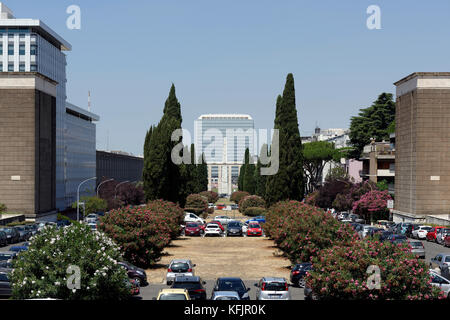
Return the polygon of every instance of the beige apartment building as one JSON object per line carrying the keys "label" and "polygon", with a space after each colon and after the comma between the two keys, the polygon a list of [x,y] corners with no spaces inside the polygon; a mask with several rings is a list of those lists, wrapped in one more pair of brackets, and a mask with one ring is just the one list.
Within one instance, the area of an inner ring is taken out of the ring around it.
{"label": "beige apartment building", "polygon": [[395,83],[397,95],[396,112],[396,163],[394,221],[424,221],[442,224],[449,224],[450,202],[450,72],[418,72],[410,75]]}

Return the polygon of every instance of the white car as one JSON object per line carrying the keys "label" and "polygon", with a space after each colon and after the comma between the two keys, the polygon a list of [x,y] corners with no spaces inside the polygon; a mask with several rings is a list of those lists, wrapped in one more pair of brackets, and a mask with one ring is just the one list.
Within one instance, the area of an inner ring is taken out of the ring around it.
{"label": "white car", "polygon": [[208,208],[213,208],[216,206],[212,203],[208,203]]}
{"label": "white car", "polygon": [[412,238],[421,239],[426,239],[426,234],[427,236],[428,231],[432,229],[432,227],[422,225],[424,226],[419,226],[418,228],[413,230],[412,233]]}
{"label": "white car", "polygon": [[445,297],[449,298],[450,288],[450,280],[447,279],[438,274],[433,270],[432,269],[429,271],[432,279],[431,285],[434,286],[438,287],[440,290],[444,292]]}
{"label": "white car", "polygon": [[242,231],[245,237],[247,234],[248,228],[248,224],[246,223],[242,223]]}
{"label": "white car", "polygon": [[185,223],[188,222],[197,222],[203,224],[205,224],[205,222],[204,220],[193,213],[186,212],[185,215],[185,220],[184,218]]}
{"label": "white car", "polygon": [[223,225],[227,225],[229,221],[233,221],[235,220],[227,216],[216,216],[214,219],[214,221],[218,221],[219,222]]}
{"label": "white car", "polygon": [[224,234],[218,224],[212,223],[210,223],[206,225],[204,232],[203,237],[210,236],[223,236]]}
{"label": "white car", "polygon": [[359,235],[361,239],[364,239],[367,235],[370,228],[374,228],[370,225],[363,225],[363,227],[361,231],[359,231]]}

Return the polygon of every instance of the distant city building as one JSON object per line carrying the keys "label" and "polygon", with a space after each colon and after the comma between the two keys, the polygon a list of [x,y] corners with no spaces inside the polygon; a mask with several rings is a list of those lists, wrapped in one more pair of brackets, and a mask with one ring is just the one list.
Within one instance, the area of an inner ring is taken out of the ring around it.
{"label": "distant city building", "polygon": [[139,157],[126,154],[122,154],[125,152],[110,152],[97,150],[96,155],[96,169],[97,185],[105,180],[113,179],[119,182],[129,181],[130,182],[138,182],[142,180],[143,168],[143,164],[144,160],[143,157]]}
{"label": "distant city building", "polygon": [[395,200],[393,221],[425,221],[438,224],[450,224],[450,131],[450,72],[418,72],[410,75],[395,83],[396,87],[396,139],[395,143],[396,155]]}
{"label": "distant city building", "polygon": [[[65,203],[67,207],[77,200],[77,189],[80,183],[85,180],[96,176],[96,126],[95,122],[100,120],[99,116],[92,113],[86,110],[69,103],[66,103],[65,133],[64,138],[66,147],[65,150]],[[87,182],[80,191],[80,196],[91,196],[95,195],[95,180]]]}
{"label": "distant city building", "polygon": [[204,154],[208,165],[208,189],[213,190],[221,194],[230,194],[237,189],[237,185],[240,168],[244,161],[245,151],[249,147],[252,162],[258,153],[254,139],[254,121],[251,116],[242,114],[209,114],[207,115],[202,115],[194,122],[194,132],[195,150],[197,158]]}

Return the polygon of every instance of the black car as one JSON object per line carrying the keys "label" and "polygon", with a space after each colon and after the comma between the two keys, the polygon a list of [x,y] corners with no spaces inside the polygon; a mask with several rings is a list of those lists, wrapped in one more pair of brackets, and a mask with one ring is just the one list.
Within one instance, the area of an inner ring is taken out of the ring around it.
{"label": "black car", "polygon": [[32,235],[31,231],[27,230],[25,226],[15,226],[17,227],[13,227],[19,232],[19,241],[28,241],[29,239]]}
{"label": "black car", "polygon": [[380,237],[380,241],[384,241],[388,240],[389,237],[394,234],[393,231],[385,231],[381,233]]}
{"label": "black car", "polygon": [[226,235],[227,236],[243,236],[242,228],[242,224],[240,222],[236,221],[230,221],[227,226]]}
{"label": "black car", "polygon": [[11,267],[11,261],[17,257],[17,252],[12,252],[8,251],[6,252],[0,252],[0,268],[7,268]]}
{"label": "black car", "polygon": [[307,272],[312,270],[312,263],[300,263],[302,264],[297,264],[293,267],[291,271],[290,278],[291,283],[301,288],[305,288],[305,282],[304,278],[305,278]]}
{"label": "black car", "polygon": [[11,269],[0,268],[0,296],[5,297],[10,297],[12,293],[12,290],[9,275],[11,271]]}
{"label": "black car", "polygon": [[126,269],[129,278],[134,280],[139,286],[144,286],[148,284],[147,280],[147,276],[145,270],[142,269],[135,266],[130,263],[122,261],[124,262],[122,262],[117,263]]}
{"label": "black car", "polygon": [[399,234],[393,234],[389,236],[388,236],[387,240],[393,243],[397,244],[402,243],[407,241],[407,237],[405,235]]}
{"label": "black car", "polygon": [[412,238],[412,233],[413,231],[418,229],[420,225],[416,224],[411,224],[407,226],[406,229],[405,235],[410,238]]}
{"label": "black car", "polygon": [[5,232],[7,236],[8,244],[11,244],[20,242],[20,235],[17,229],[11,227],[7,227],[7,228],[0,229],[1,231]]}
{"label": "black car", "polygon": [[225,278],[218,278],[213,289],[213,292],[218,291],[234,291],[238,293],[241,300],[250,300],[249,294],[250,288],[247,288],[241,278],[235,278],[227,277]]}
{"label": "black car", "polygon": [[8,243],[8,239],[6,233],[0,229],[0,246],[6,246]]}
{"label": "black car", "polygon": [[171,288],[176,289],[184,289],[188,290],[190,298],[193,300],[206,300],[206,291],[203,285],[207,282],[202,281],[200,277],[196,276],[177,276],[173,282]]}

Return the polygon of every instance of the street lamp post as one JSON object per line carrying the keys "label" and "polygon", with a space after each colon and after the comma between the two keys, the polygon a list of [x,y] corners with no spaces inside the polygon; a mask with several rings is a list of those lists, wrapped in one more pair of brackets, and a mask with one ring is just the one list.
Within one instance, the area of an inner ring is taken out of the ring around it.
{"label": "street lamp post", "polygon": [[114,180],[115,179],[111,179],[104,181],[99,184],[97,188],[97,197],[99,197],[99,190],[101,185],[103,185],[103,184]]}
{"label": "street lamp post", "polygon": [[81,182],[78,187],[77,190],[77,221],[79,221],[79,193],[81,185],[82,185],[87,182],[91,180],[95,180],[96,178],[97,177],[93,177],[88,179],[87,179]]}
{"label": "street lamp post", "polygon": [[124,181],[116,185],[115,190],[115,200],[117,197],[117,189],[120,185],[131,182],[127,180],[128,181]]}

